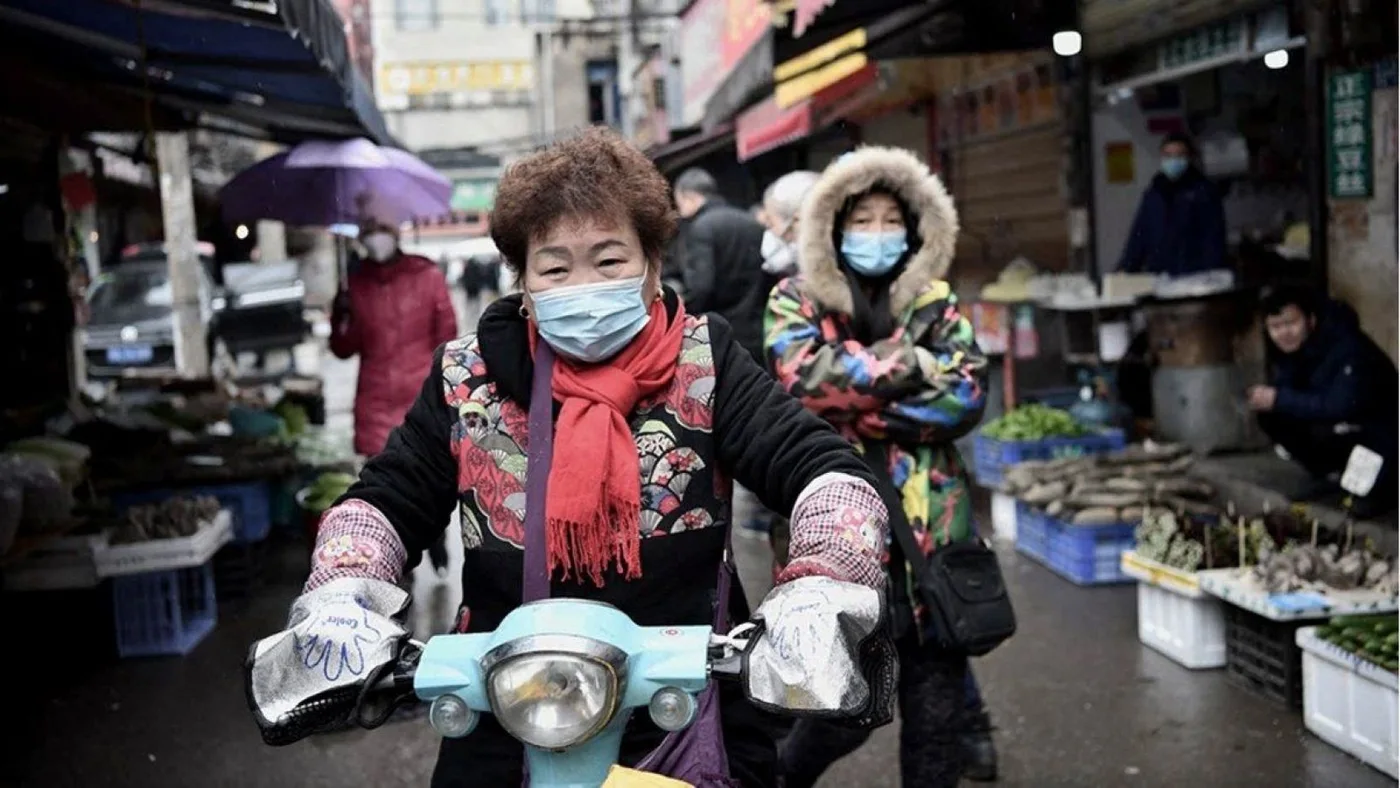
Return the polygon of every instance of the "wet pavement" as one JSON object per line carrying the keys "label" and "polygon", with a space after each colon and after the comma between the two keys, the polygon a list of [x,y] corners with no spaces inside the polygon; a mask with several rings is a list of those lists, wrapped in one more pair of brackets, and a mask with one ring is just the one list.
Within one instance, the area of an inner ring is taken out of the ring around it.
{"label": "wet pavement", "polygon": [[[273,551],[267,587],[249,601],[221,606],[218,628],[187,657],[114,662],[104,657],[101,633],[107,610],[100,595],[11,594],[4,599],[5,657],[13,697],[6,736],[0,739],[0,785],[167,788],[190,786],[427,786],[438,742],[424,720],[393,723],[378,730],[335,735],[282,748],[263,746],[244,702],[241,664],[250,642],[280,627],[304,574],[304,548],[290,542]],[[1003,561],[1021,625],[1016,638],[974,665],[996,725],[1004,787],[1167,786],[1309,788],[1378,788],[1396,783],[1305,733],[1300,716],[1228,683],[1223,671],[1189,672],[1138,643],[1134,586],[1079,589],[1009,551]],[[869,788],[898,786],[897,724],[878,731],[863,749],[834,766],[822,786]],[[420,635],[444,626],[456,600],[454,589],[420,568],[415,578],[416,626]],[[768,576],[768,557],[763,542],[736,539],[746,586],[762,586]],[[329,360],[325,370],[338,389],[353,378],[353,365]],[[449,540],[455,572],[461,565],[460,542]],[[345,401],[330,408],[344,413]]]}
{"label": "wet pavement", "polygon": [[[1005,564],[1022,627],[1016,638],[975,666],[997,725],[1004,786],[1271,786],[1275,788],[1377,788],[1395,783],[1304,732],[1300,717],[1229,684],[1222,671],[1190,672],[1138,644],[1136,635],[1134,587],[1081,589],[1010,553]],[[85,669],[31,670],[17,692],[23,723],[19,736],[7,736],[0,785],[171,788],[178,786],[426,786],[437,743],[424,721],[397,722],[375,731],[336,735],[283,748],[262,746],[243,699],[241,664],[248,643],[280,626],[300,581],[302,553],[292,546],[280,551],[270,587],[250,602],[222,607],[218,629],[187,657],[109,662]],[[823,786],[897,787],[897,725],[878,731],[865,748],[835,766]],[[420,573],[417,584],[420,617],[445,623],[453,598],[449,588]],[[738,549],[751,558],[760,552],[756,542],[740,539]],[[453,541],[454,563],[460,563],[460,547]]]}

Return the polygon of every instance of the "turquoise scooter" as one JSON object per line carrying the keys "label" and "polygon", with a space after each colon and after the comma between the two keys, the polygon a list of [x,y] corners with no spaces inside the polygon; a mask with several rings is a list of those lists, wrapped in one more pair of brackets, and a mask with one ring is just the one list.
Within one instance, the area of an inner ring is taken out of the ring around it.
{"label": "turquoise scooter", "polygon": [[435,636],[422,649],[415,669],[399,669],[384,685],[400,688],[410,685],[417,698],[430,704],[427,718],[436,732],[449,739],[470,736],[483,714],[493,714],[504,730],[524,744],[531,788],[596,788],[604,784],[618,759],[624,730],[632,714],[643,707],[657,728],[671,733],[685,729],[695,720],[700,694],[711,678],[738,679],[745,632],[754,628],[746,623],[729,635],[717,635],[710,626],[640,627],[610,604],[568,599],[549,599],[526,604],[509,613],[494,632]]}

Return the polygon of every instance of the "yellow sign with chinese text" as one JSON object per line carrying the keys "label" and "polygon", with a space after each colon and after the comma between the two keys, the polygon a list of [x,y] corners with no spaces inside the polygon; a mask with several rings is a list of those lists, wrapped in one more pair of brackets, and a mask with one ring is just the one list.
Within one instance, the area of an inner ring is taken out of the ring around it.
{"label": "yellow sign with chinese text", "polygon": [[535,77],[533,64],[527,60],[514,61],[450,61],[387,63],[380,67],[381,93],[388,95],[425,95],[443,93],[501,90],[533,90]]}

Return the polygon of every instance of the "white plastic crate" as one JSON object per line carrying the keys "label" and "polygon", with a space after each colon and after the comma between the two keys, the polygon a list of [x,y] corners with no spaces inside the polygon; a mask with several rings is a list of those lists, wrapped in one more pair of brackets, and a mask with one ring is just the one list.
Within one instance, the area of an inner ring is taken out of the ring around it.
{"label": "white plastic crate", "polygon": [[1196,573],[1182,571],[1139,556],[1135,551],[1128,551],[1121,556],[1121,568],[1124,573],[1139,580],[1138,604],[1140,641],[1189,669],[1207,669],[1220,668],[1226,665],[1226,638],[1224,612],[1221,602],[1200,589]]}
{"label": "white plastic crate", "polygon": [[233,538],[232,518],[228,510],[221,510],[213,520],[203,524],[198,532],[189,537],[150,540],[138,543],[114,545],[107,543],[93,554],[98,577],[113,577],[200,566],[208,562],[219,549]]}
{"label": "white plastic crate", "polygon": [[1314,626],[1297,630],[1296,641],[1302,651],[1304,714],[1306,727],[1320,738],[1394,778],[1400,777],[1400,748],[1397,744],[1398,732],[1397,675],[1319,639]]}
{"label": "white plastic crate", "polygon": [[1140,582],[1138,588],[1139,637],[1141,642],[1187,668],[1194,669],[1214,669],[1226,666],[1225,624],[1222,603],[1209,596],[1188,596],[1175,589]]}
{"label": "white plastic crate", "polygon": [[991,507],[991,516],[994,539],[1015,543],[1017,534],[1017,502],[1015,498],[1004,493],[994,492],[992,496]]}

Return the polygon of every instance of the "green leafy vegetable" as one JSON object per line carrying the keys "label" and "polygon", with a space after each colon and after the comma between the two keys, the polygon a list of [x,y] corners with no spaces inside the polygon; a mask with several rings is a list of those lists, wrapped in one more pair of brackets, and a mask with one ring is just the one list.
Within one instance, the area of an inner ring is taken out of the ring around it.
{"label": "green leafy vegetable", "polygon": [[990,422],[982,428],[981,435],[1000,441],[1031,441],[1052,438],[1079,437],[1089,434],[1090,430],[1065,411],[1037,404],[1031,404],[1017,408]]}

